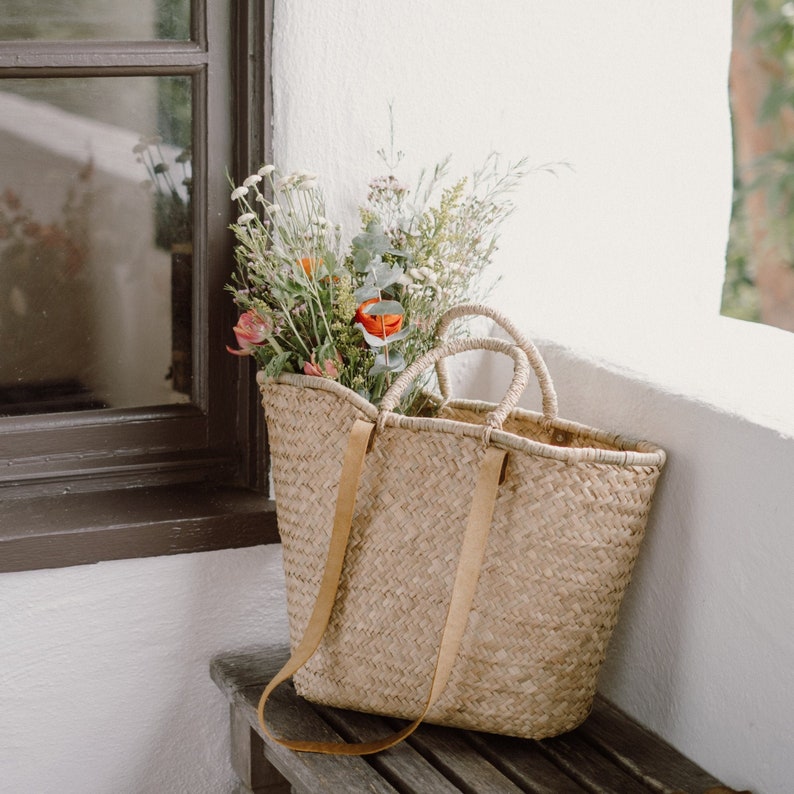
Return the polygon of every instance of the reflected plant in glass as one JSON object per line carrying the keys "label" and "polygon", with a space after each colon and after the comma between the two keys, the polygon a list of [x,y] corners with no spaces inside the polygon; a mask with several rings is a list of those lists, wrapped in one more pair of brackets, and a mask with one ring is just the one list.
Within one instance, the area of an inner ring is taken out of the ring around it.
{"label": "reflected plant in glass", "polygon": [[93,171],[93,164],[89,161],[77,174],[74,182],[68,188],[58,218],[44,219],[35,206],[28,205],[12,187],[6,187],[0,195],[0,252],[6,273],[14,285],[11,292],[17,295],[15,302],[17,307],[35,302],[35,295],[25,295],[26,276],[34,269],[40,274],[44,274],[52,285],[77,278],[81,273],[88,255],[88,226],[91,212],[92,194],[89,184]]}
{"label": "reflected plant in glass", "polygon": [[141,186],[154,195],[154,245],[171,253],[171,308],[172,330],[172,361],[168,375],[176,392],[190,395],[192,387],[192,300],[192,190],[193,186],[191,152],[189,148],[182,149],[164,144],[162,135],[140,137],[133,150],[138,162],[144,166],[148,177]]}
{"label": "reflected plant in glass", "polygon": [[[90,224],[93,211],[93,163],[89,161],[77,171],[55,212],[27,199],[16,188],[6,185],[0,193],[0,385],[5,389],[0,400],[0,413],[15,413],[16,402],[30,402],[43,384],[80,380],[79,358],[90,355],[87,345],[75,344],[76,340],[85,338],[80,331],[86,318],[74,311],[75,301],[85,294],[88,281],[87,267],[90,259]],[[46,350],[52,361],[41,353]]]}
{"label": "reflected plant in glass", "polygon": [[148,178],[141,185],[154,194],[156,223],[155,240],[156,246],[170,251],[175,245],[190,244],[192,237],[192,190],[193,186],[191,152],[189,148],[184,148],[177,154],[169,156],[160,135],[141,136],[133,151],[138,160],[144,167]]}

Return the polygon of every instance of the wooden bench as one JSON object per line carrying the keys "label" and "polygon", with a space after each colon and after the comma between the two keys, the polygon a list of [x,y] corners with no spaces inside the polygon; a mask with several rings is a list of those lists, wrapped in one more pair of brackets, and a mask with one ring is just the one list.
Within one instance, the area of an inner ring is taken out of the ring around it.
{"label": "wooden bench", "polygon": [[[290,751],[263,737],[257,722],[256,706],[263,687],[288,658],[288,650],[284,647],[249,650],[217,656],[211,663],[211,676],[230,703],[233,767],[240,780],[238,794],[354,794],[358,792],[432,794],[469,792],[475,794],[532,792],[536,794],[674,794],[701,794],[733,791],[629,718],[600,696],[588,720],[575,731],[550,739],[532,741],[423,725],[404,743],[380,754],[363,757],[338,757]],[[268,703],[268,719],[277,735],[303,739],[362,741],[381,737],[404,723],[379,717],[318,706],[299,698],[290,684],[284,684],[275,691]]]}

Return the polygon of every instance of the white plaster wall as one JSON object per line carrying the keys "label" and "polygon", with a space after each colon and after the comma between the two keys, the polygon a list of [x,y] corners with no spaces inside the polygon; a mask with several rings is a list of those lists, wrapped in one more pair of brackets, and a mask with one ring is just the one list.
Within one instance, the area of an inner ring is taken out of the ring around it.
{"label": "white plaster wall", "polygon": [[[728,783],[764,794],[788,793],[794,772],[791,725],[792,603],[791,478],[794,428],[787,340],[765,329],[755,334],[762,355],[736,357],[742,343],[734,323],[722,334],[716,317],[730,196],[730,145],[725,87],[729,41],[730,0],[607,0],[598,4],[558,0],[424,0],[278,1],[274,43],[275,149],[282,168],[308,167],[321,173],[334,213],[351,224],[367,178],[379,170],[375,149],[388,144],[388,101],[394,101],[399,146],[415,169],[451,152],[465,174],[493,147],[514,159],[527,152],[536,163],[569,159],[574,169],[557,177],[534,176],[521,192],[497,262],[505,280],[494,300],[540,339],[544,337],[566,417],[659,440],[671,453],[645,546],[602,680],[606,692]],[[0,576],[0,792],[228,792],[226,707],[207,677],[207,660],[218,650],[250,644],[285,628],[276,548],[115,563]],[[774,371],[776,389],[762,390],[751,367]],[[484,364],[476,384],[491,384],[491,370]]]}
{"label": "white plaster wall", "polygon": [[232,791],[233,777],[229,762],[228,705],[208,676],[209,659],[221,651],[264,643],[269,636],[286,637],[279,551],[259,548],[128,561],[118,561],[47,571],[3,574],[0,584],[0,792],[50,794],[218,794]]}
{"label": "white plaster wall", "polygon": [[[340,209],[349,213],[361,196],[361,186],[379,165],[375,151],[388,143],[387,102],[394,101],[398,147],[406,152],[407,173],[451,151],[459,175],[465,175],[493,148],[512,160],[526,154],[536,163],[569,161],[573,172],[531,179],[520,195],[520,211],[504,238],[500,271],[525,274],[527,289],[515,294],[515,277],[506,282],[503,298],[532,317],[532,323],[567,339],[599,339],[614,348],[630,319],[633,332],[660,337],[672,303],[676,314],[693,322],[719,306],[721,273],[700,264],[723,258],[730,199],[730,135],[727,100],[727,65],[730,42],[730,3],[726,0],[651,2],[647,0],[609,0],[597,4],[566,0],[506,0],[449,4],[439,1],[296,3],[278,4],[275,53],[285,72],[276,75],[276,148],[283,166],[318,170]],[[570,323],[570,316],[594,317],[598,295],[598,323]]]}

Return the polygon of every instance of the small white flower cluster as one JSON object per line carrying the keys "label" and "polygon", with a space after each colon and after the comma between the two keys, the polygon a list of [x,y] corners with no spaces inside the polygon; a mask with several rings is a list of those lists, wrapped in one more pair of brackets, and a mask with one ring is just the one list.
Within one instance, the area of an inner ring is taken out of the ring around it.
{"label": "small white flower cluster", "polygon": [[[255,192],[254,200],[262,205],[269,216],[282,212],[282,208],[279,203],[268,201],[258,187],[264,177],[270,177],[275,170],[274,164],[263,165],[255,174],[250,175],[244,179],[242,185],[234,188],[230,195],[232,201],[238,202],[247,198],[252,188]],[[286,193],[292,188],[305,192],[314,190],[318,185],[318,174],[304,170],[300,170],[290,174],[282,176],[271,182],[271,186],[274,193]],[[238,225],[245,225],[256,219],[256,214],[252,211],[248,211],[241,214],[236,221]],[[323,217],[310,219],[312,223],[321,227],[328,226],[328,221]],[[294,211],[291,207],[290,212]]]}
{"label": "small white flower cluster", "polygon": [[[429,293],[437,288],[438,276],[436,272],[429,266],[425,266],[409,268],[404,275],[406,289],[409,294]],[[427,264],[433,264],[432,257]]]}
{"label": "small white flower cluster", "polygon": [[312,190],[318,186],[318,174],[304,170],[300,170],[281,177],[275,181],[274,186],[275,190],[279,191],[294,187],[299,190],[306,191]]}
{"label": "small white flower cluster", "polygon": [[340,230],[327,220],[322,193],[318,186],[318,174],[305,170],[299,170],[283,176],[269,163],[244,179],[241,185],[233,187],[229,198],[238,205],[240,213],[233,227],[240,237],[256,249],[260,256],[276,258],[289,269],[302,258],[321,260],[327,264],[336,259],[329,253],[338,249]]}

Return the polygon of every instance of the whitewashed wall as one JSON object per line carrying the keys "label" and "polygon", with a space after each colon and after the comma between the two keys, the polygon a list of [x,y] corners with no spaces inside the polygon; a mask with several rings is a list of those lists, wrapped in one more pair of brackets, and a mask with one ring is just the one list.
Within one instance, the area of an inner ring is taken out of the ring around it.
{"label": "whitewashed wall", "polygon": [[47,571],[3,574],[0,586],[0,793],[13,794],[28,792],[79,794],[184,794],[232,792],[233,777],[228,758],[228,707],[207,673],[210,658],[225,650],[262,643],[269,636],[283,637],[286,631],[279,556],[276,549],[257,548],[130,561],[118,561]]}
{"label": "whitewashed wall", "polygon": [[[414,169],[450,152],[463,175],[494,147],[513,159],[528,153],[534,161],[569,160],[573,169],[555,177],[534,176],[517,197],[519,208],[504,237],[497,267],[505,278],[494,300],[545,344],[564,416],[658,440],[671,452],[649,533],[602,680],[605,692],[729,784],[764,794],[785,794],[794,775],[790,671],[794,668],[792,558],[794,418],[790,386],[794,344],[783,334],[716,320],[730,199],[730,145],[726,87],[730,32],[730,0],[607,0],[598,4],[556,0],[425,0],[337,0],[333,3],[277,2],[274,50],[275,144],[280,166],[318,170],[337,216],[352,223],[368,177],[379,170],[375,151],[388,143],[388,102],[394,102],[398,144]],[[205,676],[211,653],[284,630],[277,550],[268,548],[0,576],[0,790],[54,792],[216,792],[229,790],[225,705]],[[498,379],[486,362],[471,380],[482,394],[497,388]]]}

